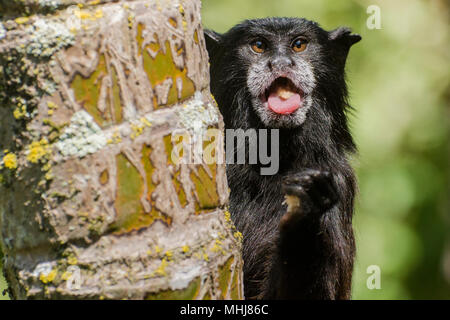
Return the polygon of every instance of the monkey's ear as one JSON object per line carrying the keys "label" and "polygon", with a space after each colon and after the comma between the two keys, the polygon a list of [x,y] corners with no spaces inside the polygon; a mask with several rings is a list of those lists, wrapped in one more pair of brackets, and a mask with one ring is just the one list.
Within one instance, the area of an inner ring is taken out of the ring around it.
{"label": "monkey's ear", "polygon": [[360,35],[351,33],[351,29],[347,27],[340,27],[336,29],[329,32],[329,38],[330,40],[341,44],[341,45],[345,45],[349,48],[354,44],[358,42],[362,39]]}
{"label": "monkey's ear", "polygon": [[211,30],[205,29],[204,32],[207,50],[210,56],[220,47],[220,43],[222,36],[222,35],[216,32]]}
{"label": "monkey's ear", "polygon": [[329,32],[328,37],[333,44],[336,49],[340,59],[345,63],[350,47],[354,44],[358,42],[363,38],[358,34],[352,34],[350,28],[346,27],[340,27],[336,29]]}

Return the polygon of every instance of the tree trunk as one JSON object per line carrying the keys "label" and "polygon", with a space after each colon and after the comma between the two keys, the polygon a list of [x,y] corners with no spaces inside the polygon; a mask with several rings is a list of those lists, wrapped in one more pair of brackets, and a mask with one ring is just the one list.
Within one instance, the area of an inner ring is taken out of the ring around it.
{"label": "tree trunk", "polygon": [[[242,276],[241,235],[232,225],[226,208],[228,193],[224,164],[191,163],[181,164],[174,160],[175,144],[172,133],[185,132],[196,138],[207,128],[223,129],[223,122],[209,90],[208,58],[202,31],[199,0],[182,1],[134,0],[117,2],[112,0],[0,0],[0,11],[4,15],[0,21],[0,244],[4,269],[11,297],[18,299],[37,298],[177,299],[243,299]],[[223,157],[223,142],[219,138],[216,156]],[[195,151],[187,149],[182,156],[192,155]]]}

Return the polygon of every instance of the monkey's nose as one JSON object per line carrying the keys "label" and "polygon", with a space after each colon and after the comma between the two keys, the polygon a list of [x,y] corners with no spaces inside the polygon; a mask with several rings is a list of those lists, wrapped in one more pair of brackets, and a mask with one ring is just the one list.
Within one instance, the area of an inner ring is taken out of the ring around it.
{"label": "monkey's nose", "polygon": [[268,62],[269,69],[272,71],[275,69],[276,70],[281,70],[294,66],[294,62],[289,57],[283,56],[279,56],[273,59]]}

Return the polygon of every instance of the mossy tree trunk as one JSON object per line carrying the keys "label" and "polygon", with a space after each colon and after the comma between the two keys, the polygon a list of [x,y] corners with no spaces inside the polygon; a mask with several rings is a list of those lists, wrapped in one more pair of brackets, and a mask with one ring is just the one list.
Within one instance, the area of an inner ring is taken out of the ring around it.
{"label": "mossy tree trunk", "polygon": [[[12,298],[65,298],[148,299],[179,298],[194,299],[243,298],[240,235],[233,227],[226,209],[228,193],[224,164],[177,164],[171,157],[174,146],[171,134],[179,130],[194,134],[201,127],[223,129],[222,119],[209,90],[208,62],[201,22],[199,0],[182,1],[44,0],[0,0],[0,96],[0,246],[3,253],[3,267]],[[223,145],[219,144],[218,153],[223,154]]]}

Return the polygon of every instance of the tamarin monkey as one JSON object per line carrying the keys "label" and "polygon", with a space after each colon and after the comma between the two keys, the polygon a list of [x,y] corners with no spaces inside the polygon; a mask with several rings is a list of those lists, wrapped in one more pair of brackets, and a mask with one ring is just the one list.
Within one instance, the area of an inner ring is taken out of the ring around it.
{"label": "tamarin monkey", "polygon": [[236,227],[243,233],[244,288],[246,299],[349,299],[351,295],[351,282],[355,250],[352,219],[357,183],[348,159],[356,150],[348,125],[346,113],[349,109],[344,68],[350,47],[362,39],[344,26],[331,31],[325,31],[315,22],[298,18],[266,18],[244,21],[223,34],[205,30],[205,38],[210,60],[211,91],[218,104],[227,129],[279,129],[279,171],[273,175],[260,175],[260,164],[227,164],[227,174],[230,190],[229,210]]}

